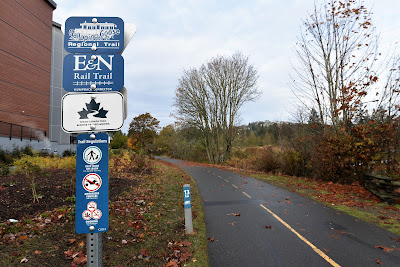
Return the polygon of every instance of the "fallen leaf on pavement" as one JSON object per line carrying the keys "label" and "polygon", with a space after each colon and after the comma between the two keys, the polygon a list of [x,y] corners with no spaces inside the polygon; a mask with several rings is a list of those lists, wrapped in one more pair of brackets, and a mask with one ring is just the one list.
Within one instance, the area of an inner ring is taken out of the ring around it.
{"label": "fallen leaf on pavement", "polygon": [[389,248],[384,246],[378,245],[380,246],[375,246],[375,248],[378,248],[383,250],[388,253],[393,251],[394,250],[400,250],[399,248]]}
{"label": "fallen leaf on pavement", "polygon": [[215,241],[214,237],[210,237],[209,239],[208,237],[208,241],[213,242]]}
{"label": "fallen leaf on pavement", "polygon": [[384,264],[381,262],[377,259],[374,261],[378,264]]}
{"label": "fallen leaf on pavement", "polygon": [[395,241],[400,242],[400,237],[398,238],[396,238],[390,237],[390,239]]}
{"label": "fallen leaf on pavement", "polygon": [[269,226],[265,225],[264,228],[267,229],[272,229],[272,226]]}

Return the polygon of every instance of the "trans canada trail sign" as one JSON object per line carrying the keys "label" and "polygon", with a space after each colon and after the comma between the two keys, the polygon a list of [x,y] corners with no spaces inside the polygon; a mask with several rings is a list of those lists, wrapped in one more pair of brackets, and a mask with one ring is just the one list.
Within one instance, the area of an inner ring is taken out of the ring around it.
{"label": "trans canada trail sign", "polygon": [[124,58],[119,54],[69,54],[64,58],[63,67],[63,86],[66,91],[73,92],[90,92],[97,91],[95,92],[108,91],[118,91],[122,89],[124,84]]}
{"label": "trans canada trail sign", "polygon": [[65,27],[64,47],[67,52],[72,53],[89,53],[93,52],[100,53],[121,53],[124,47],[124,23],[122,19],[117,17],[71,17],[66,20]]}
{"label": "trans canada trail sign", "polygon": [[124,102],[123,95],[118,92],[105,92],[101,93],[69,93],[65,95],[62,100],[62,127],[64,131],[73,133],[99,131],[117,131],[123,126],[124,118]]}
{"label": "trans canada trail sign", "polygon": [[[76,232],[81,234],[88,233],[95,233],[107,231],[109,226],[108,206],[109,192],[108,181],[109,177],[108,170],[108,135],[105,133],[95,133],[93,140],[90,134],[79,134],[77,138],[77,153],[76,176],[76,205],[75,228]],[[90,226],[94,226],[94,230],[90,231]]]}

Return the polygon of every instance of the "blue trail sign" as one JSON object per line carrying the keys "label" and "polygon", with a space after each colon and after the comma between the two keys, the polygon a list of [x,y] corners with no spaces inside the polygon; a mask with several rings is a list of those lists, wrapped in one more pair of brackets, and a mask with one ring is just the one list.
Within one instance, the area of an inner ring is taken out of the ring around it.
{"label": "blue trail sign", "polygon": [[122,19],[117,17],[71,17],[66,20],[65,27],[65,32],[64,47],[67,52],[72,53],[121,53],[124,47],[124,23]]}
{"label": "blue trail sign", "polygon": [[64,58],[63,69],[63,86],[66,91],[73,92],[90,92],[117,91],[121,90],[124,84],[124,58],[119,54],[98,54],[94,55],[90,54],[69,54]]}
{"label": "blue trail sign", "polygon": [[104,133],[95,133],[92,140],[90,134],[79,134],[77,138],[77,151],[76,174],[76,200],[75,229],[78,234],[88,233],[96,233],[108,231],[108,208],[108,197],[109,193],[108,186],[108,134]]}
{"label": "blue trail sign", "polygon": [[188,185],[184,185],[183,189],[184,197],[184,207],[185,209],[190,208],[191,208],[191,198],[190,185],[186,184]]}

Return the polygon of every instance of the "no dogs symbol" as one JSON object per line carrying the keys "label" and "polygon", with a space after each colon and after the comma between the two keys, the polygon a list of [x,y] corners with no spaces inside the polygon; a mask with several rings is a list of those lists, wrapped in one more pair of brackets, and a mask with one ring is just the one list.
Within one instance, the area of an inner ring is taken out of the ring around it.
{"label": "no dogs symbol", "polygon": [[83,178],[82,184],[85,190],[91,192],[97,191],[101,186],[102,182],[101,177],[97,174],[93,173],[90,173]]}
{"label": "no dogs symbol", "polygon": [[102,157],[102,153],[100,149],[98,147],[94,146],[90,146],[86,148],[83,153],[83,157],[84,161],[88,164],[96,164],[100,161]]}

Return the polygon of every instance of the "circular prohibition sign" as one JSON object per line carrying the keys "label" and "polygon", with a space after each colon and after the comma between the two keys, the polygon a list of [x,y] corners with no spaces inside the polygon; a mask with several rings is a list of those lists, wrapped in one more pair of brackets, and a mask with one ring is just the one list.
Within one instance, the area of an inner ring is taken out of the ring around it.
{"label": "circular prohibition sign", "polygon": [[101,186],[102,182],[101,178],[98,174],[94,173],[88,173],[83,179],[82,184],[85,190],[89,192],[94,192],[98,190]]}

